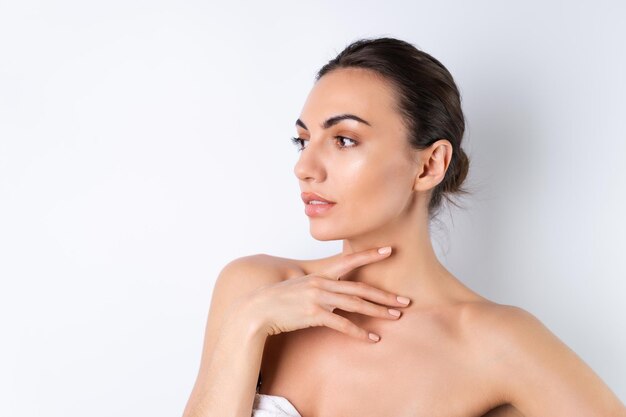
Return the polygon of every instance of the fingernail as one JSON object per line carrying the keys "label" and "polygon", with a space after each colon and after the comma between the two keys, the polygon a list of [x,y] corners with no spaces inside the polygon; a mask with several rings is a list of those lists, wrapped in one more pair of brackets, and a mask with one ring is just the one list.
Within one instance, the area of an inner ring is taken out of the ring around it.
{"label": "fingernail", "polygon": [[409,304],[410,300],[411,299],[401,296],[397,296],[398,303],[399,302],[403,304]]}
{"label": "fingernail", "polygon": [[391,252],[391,248],[390,246],[386,246],[386,247],[379,248],[378,251],[379,254],[387,254]]}
{"label": "fingernail", "polygon": [[374,341],[378,341],[380,338],[379,336],[373,333],[369,333],[369,338]]}
{"label": "fingernail", "polygon": [[402,314],[401,313],[399,310],[393,309],[388,309],[388,312],[392,315],[398,317]]}

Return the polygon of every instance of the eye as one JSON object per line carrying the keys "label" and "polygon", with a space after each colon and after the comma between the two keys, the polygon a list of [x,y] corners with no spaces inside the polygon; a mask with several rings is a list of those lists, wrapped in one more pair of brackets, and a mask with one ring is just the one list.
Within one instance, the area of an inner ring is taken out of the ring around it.
{"label": "eye", "polygon": [[[343,150],[343,149],[355,147],[358,142],[350,138],[341,136],[336,136],[333,138],[341,142],[344,140],[347,140],[352,142],[355,144],[348,146],[339,146],[339,148]],[[304,139],[297,137],[292,137],[291,140],[294,145],[298,146],[298,151],[301,151],[306,148],[303,146],[305,139]]]}
{"label": "eye", "polygon": [[298,147],[297,149],[298,151],[302,151],[304,149],[302,145],[304,140],[298,137],[292,137],[291,140],[292,143]]}
{"label": "eye", "polygon": [[354,145],[348,146],[342,146],[339,148],[343,149],[355,147],[357,143],[356,141],[350,138],[341,136],[337,136],[334,138],[340,140],[338,141],[346,140],[350,141],[354,143]]}

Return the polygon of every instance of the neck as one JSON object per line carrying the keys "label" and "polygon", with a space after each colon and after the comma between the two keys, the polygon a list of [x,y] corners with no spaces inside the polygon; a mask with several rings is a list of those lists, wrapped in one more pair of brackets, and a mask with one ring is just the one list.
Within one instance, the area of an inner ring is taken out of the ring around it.
{"label": "neck", "polygon": [[419,219],[412,218],[392,225],[385,225],[384,231],[378,230],[365,235],[343,239],[342,255],[378,247],[391,246],[393,251],[390,256],[383,260],[364,265],[345,275],[342,279],[366,283],[380,289],[409,297],[412,301],[412,305],[427,306],[433,306],[466,296],[471,291],[453,276],[447,270],[439,261],[433,248],[428,227],[428,218]]}

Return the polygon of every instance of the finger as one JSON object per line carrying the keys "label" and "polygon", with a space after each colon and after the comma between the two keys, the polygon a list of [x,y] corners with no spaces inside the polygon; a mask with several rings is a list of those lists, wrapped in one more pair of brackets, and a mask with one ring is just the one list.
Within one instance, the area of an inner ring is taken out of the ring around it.
{"label": "finger", "polygon": [[354,312],[367,315],[369,316],[395,320],[399,318],[401,314],[400,310],[393,309],[373,303],[372,303],[354,295],[348,295],[324,291],[320,297],[321,303],[333,306],[333,308],[339,308],[345,311]]}
{"label": "finger", "polygon": [[336,314],[325,311],[319,313],[321,318],[322,324],[328,327],[336,330],[358,339],[361,339],[375,344],[381,337],[377,335],[359,327],[346,318]]}
{"label": "finger", "polygon": [[372,248],[364,251],[343,255],[338,258],[328,267],[319,274],[336,280],[356,268],[366,264],[375,262],[386,258],[390,255],[391,251],[390,249],[388,253],[379,253],[379,248]]}
{"label": "finger", "polygon": [[372,286],[364,282],[344,281],[337,281],[325,279],[326,280],[320,280],[316,283],[318,287],[331,292],[357,296],[361,298],[369,300],[382,305],[405,307],[411,302],[407,297],[402,297],[398,300],[398,295]]}

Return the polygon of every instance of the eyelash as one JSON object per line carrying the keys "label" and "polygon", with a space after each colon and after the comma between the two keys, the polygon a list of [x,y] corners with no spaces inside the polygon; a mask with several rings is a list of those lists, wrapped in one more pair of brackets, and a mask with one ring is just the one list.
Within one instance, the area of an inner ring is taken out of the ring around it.
{"label": "eyelash", "polygon": [[[292,137],[291,140],[294,145],[299,146],[297,150],[299,152],[305,149],[302,146],[304,139],[297,137]],[[351,148],[356,147],[358,142],[350,138],[342,136],[335,136],[335,139],[346,139],[355,143],[354,145],[348,146],[339,146],[340,150],[344,150],[348,148]]]}

